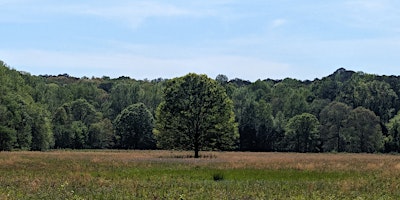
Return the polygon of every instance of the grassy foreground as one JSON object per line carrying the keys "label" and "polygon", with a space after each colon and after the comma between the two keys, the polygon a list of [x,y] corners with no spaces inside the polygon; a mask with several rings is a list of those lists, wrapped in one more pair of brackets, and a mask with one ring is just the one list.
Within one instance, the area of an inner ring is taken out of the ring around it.
{"label": "grassy foreground", "polygon": [[203,158],[198,159],[188,158],[191,152],[149,151],[54,151],[52,152],[0,152],[0,199],[247,199],[380,199],[400,199],[400,156],[394,155],[354,154],[312,154],[276,153],[202,152]]}

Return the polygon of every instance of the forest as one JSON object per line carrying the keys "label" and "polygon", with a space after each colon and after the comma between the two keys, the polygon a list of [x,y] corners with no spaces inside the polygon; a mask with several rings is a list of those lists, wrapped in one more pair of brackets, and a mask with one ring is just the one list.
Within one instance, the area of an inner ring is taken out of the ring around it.
{"label": "forest", "polygon": [[[231,79],[222,74],[212,79],[223,89],[232,105],[238,137],[232,137],[235,141],[227,148],[212,147],[211,150],[220,150],[282,152],[362,152],[373,153],[378,152],[387,153],[400,151],[400,76],[383,76],[348,70],[341,68],[328,76],[304,81],[288,78],[281,80],[264,79],[251,82],[237,78]],[[118,78],[102,77],[73,77],[67,74],[37,76],[17,70],[0,61],[0,150],[24,150],[41,151],[53,149],[187,149],[187,146],[179,147],[161,145],[156,136],[155,126],[161,118],[157,116],[165,100],[165,93],[169,80],[161,78],[153,80],[137,80],[123,76]]]}

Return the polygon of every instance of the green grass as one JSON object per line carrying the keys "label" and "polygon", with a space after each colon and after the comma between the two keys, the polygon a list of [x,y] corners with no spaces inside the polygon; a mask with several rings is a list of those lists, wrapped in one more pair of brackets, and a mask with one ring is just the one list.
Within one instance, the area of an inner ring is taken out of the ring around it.
{"label": "green grass", "polygon": [[[326,155],[302,155],[284,154],[231,153],[227,154],[219,153],[207,158],[197,159],[180,157],[181,152],[162,152],[158,151],[130,152],[70,152],[0,152],[0,199],[400,199],[400,160],[397,156],[371,155]],[[244,154],[243,158],[230,155]]]}

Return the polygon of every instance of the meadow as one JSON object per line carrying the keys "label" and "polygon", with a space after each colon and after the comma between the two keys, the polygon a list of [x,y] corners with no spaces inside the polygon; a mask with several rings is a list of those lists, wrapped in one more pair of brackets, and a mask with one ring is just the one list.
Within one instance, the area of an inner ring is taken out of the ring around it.
{"label": "meadow", "polygon": [[400,199],[400,156],[396,155],[368,154],[320,154],[274,153],[227,152],[201,152],[201,158],[195,159],[191,157],[192,152],[163,151],[71,151],[23,152],[0,152],[0,199],[134,199],[241,199],[245,200],[260,199]]}

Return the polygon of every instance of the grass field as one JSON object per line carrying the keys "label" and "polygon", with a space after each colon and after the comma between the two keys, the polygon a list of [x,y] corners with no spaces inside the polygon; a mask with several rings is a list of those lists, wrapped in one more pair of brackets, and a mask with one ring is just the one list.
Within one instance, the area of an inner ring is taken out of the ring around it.
{"label": "grass field", "polygon": [[54,151],[50,152],[0,152],[0,199],[247,199],[383,199],[400,199],[400,156],[394,155],[364,154],[308,154],[286,153],[206,152],[202,152],[203,157],[199,159],[190,158],[191,152],[153,151]]}

